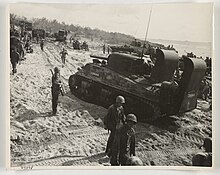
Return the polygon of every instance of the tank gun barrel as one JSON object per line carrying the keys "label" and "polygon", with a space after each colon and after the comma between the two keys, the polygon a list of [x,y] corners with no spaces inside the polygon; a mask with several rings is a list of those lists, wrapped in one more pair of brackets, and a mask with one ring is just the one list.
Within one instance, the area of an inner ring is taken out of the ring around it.
{"label": "tank gun barrel", "polygon": [[99,56],[95,55],[90,55],[90,57],[95,58],[96,58],[108,61],[108,57]]}

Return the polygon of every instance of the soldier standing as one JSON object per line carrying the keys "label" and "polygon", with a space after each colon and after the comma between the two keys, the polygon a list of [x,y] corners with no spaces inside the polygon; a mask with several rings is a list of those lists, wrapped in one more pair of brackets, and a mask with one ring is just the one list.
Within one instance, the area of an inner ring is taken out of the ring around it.
{"label": "soldier standing", "polygon": [[71,35],[69,39],[70,41],[70,45],[72,41],[72,36]]}
{"label": "soldier standing", "polygon": [[110,52],[110,46],[108,44],[107,51],[109,55]]}
{"label": "soldier standing", "polygon": [[207,81],[205,77],[203,81],[202,82],[202,86],[201,84],[202,88],[201,86],[202,91],[201,89],[202,95],[202,99],[206,100],[207,101],[208,96],[209,98],[210,93],[210,89],[208,81]]}
{"label": "soldier standing", "polygon": [[39,35],[38,33],[36,37],[37,43],[38,45],[39,39]]}
{"label": "soldier standing", "polygon": [[60,78],[60,71],[57,66],[56,68],[55,66],[54,71],[54,73],[52,77],[52,88],[51,86],[52,90],[51,88],[52,92],[52,105],[53,115],[56,115],[57,111],[58,98],[60,93],[61,85],[62,87],[62,82]]}
{"label": "soldier standing", "polygon": [[65,64],[66,55],[68,55],[68,54],[65,48],[62,48],[64,49],[60,52],[61,56],[62,63]]}
{"label": "soldier standing", "polygon": [[20,61],[20,57],[19,53],[18,53],[16,48],[12,48],[12,50],[10,54],[10,59],[12,66],[13,71],[12,69],[13,76],[17,71],[17,69],[16,69],[19,59]]}
{"label": "soldier standing", "polygon": [[203,145],[200,147],[204,147],[203,148],[205,152],[203,152],[197,153],[194,157],[193,155],[192,161],[192,165],[195,166],[204,166],[211,167],[212,165],[212,140],[209,138],[205,138],[204,141]]}
{"label": "soldier standing", "polygon": [[129,158],[128,159],[126,165],[129,166],[143,166],[143,162],[141,161],[139,157],[133,156]]}
{"label": "soldier standing", "polygon": [[106,152],[110,157],[111,151],[111,149],[115,138],[116,132],[118,129],[122,127],[125,122],[125,118],[124,111],[122,104],[126,103],[125,102],[125,98],[122,96],[117,96],[116,101],[116,103],[112,105],[108,108],[108,112],[104,119],[104,128],[110,130],[111,132],[107,142],[106,151]]}
{"label": "soldier standing", "polygon": [[40,43],[41,50],[44,51],[44,47],[43,49],[44,45],[44,40],[42,39]]}
{"label": "soldier standing", "polygon": [[105,43],[103,46],[103,54],[105,54]]}
{"label": "soldier standing", "polygon": [[135,132],[133,128],[136,123],[137,123],[137,119],[135,115],[133,114],[128,114],[126,118],[126,124],[121,127],[118,131],[118,133],[119,133],[117,137],[114,141],[112,148],[112,154],[110,158],[110,162],[112,166],[120,165],[124,166],[128,164],[127,163],[129,159],[131,156],[135,156]]}

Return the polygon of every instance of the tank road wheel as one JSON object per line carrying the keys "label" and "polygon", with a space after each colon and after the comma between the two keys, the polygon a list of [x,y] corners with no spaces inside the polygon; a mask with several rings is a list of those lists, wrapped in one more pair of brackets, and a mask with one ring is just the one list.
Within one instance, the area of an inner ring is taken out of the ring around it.
{"label": "tank road wheel", "polygon": [[69,87],[72,94],[75,94],[77,92],[78,88],[76,78],[74,75],[71,75],[69,78]]}
{"label": "tank road wheel", "polygon": [[95,102],[96,104],[97,100],[97,99],[100,95],[100,88],[98,86],[91,82],[86,81],[82,81],[81,88],[82,86],[81,90],[84,97],[85,98],[89,101],[87,102]]}

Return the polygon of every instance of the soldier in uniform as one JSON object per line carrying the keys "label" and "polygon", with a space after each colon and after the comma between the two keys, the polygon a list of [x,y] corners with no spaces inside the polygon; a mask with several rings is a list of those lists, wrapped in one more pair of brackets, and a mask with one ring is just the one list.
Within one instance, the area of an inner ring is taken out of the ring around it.
{"label": "soldier in uniform", "polygon": [[143,162],[137,157],[135,156],[131,156],[133,157],[128,158],[126,165],[129,166],[143,166]]}
{"label": "soldier in uniform", "polygon": [[41,50],[44,51],[44,40],[42,39],[40,43]]}
{"label": "soldier in uniform", "polygon": [[107,51],[109,55],[110,52],[110,46],[108,44]]}
{"label": "soldier in uniform", "polygon": [[120,127],[122,127],[125,122],[125,118],[124,111],[122,104],[126,103],[125,102],[125,98],[122,96],[117,96],[116,101],[116,103],[112,105],[108,108],[108,112],[104,119],[104,128],[110,130],[111,132],[107,142],[106,151],[106,152],[110,157],[111,151],[111,149],[115,138],[116,132]]}
{"label": "soldier in uniform", "polygon": [[212,165],[212,140],[209,138],[205,138],[204,141],[203,145],[200,147],[203,148],[205,152],[203,152],[197,153],[194,157],[193,155],[192,161],[192,165],[195,166],[202,166],[211,167]]}
{"label": "soldier in uniform", "polygon": [[14,75],[17,71],[17,67],[16,69],[19,59],[20,61],[20,57],[19,53],[18,53],[16,48],[12,48],[10,55],[10,59],[12,66],[12,72]]}
{"label": "soldier in uniform", "polygon": [[72,36],[71,35],[69,39],[70,41],[70,45],[72,41]]}
{"label": "soldier in uniform", "polygon": [[103,54],[105,54],[105,43],[103,46]]}
{"label": "soldier in uniform", "polygon": [[57,111],[58,98],[60,93],[60,89],[62,85],[62,82],[60,76],[60,71],[56,66],[54,69],[54,73],[52,77],[52,88],[51,86],[52,90],[52,105],[53,115],[56,115]]}
{"label": "soldier in uniform", "polygon": [[112,166],[116,166],[119,165],[123,166],[127,165],[127,163],[129,159],[131,156],[135,156],[135,132],[133,128],[136,123],[137,123],[137,119],[135,115],[133,114],[128,114],[126,118],[126,124],[121,127],[118,131],[118,133],[119,133],[117,137],[115,135],[115,139],[112,148],[112,153],[110,158],[110,162]]}
{"label": "soldier in uniform", "polygon": [[39,38],[39,34],[37,34],[36,39],[37,40],[37,44],[38,44],[40,36]]}
{"label": "soldier in uniform", "polygon": [[210,94],[210,89],[211,91],[208,81],[206,79],[205,77],[203,80],[200,89],[201,87],[202,99],[207,100]]}
{"label": "soldier in uniform", "polygon": [[65,48],[62,48],[64,49],[60,52],[61,56],[62,63],[65,64],[66,55],[68,55],[68,54]]}

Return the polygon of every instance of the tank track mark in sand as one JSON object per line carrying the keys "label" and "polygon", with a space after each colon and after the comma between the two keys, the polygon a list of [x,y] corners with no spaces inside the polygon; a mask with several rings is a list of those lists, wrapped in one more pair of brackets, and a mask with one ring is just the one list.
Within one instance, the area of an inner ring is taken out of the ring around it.
{"label": "tank track mark in sand", "polygon": [[90,128],[86,129],[82,129],[76,130],[72,132],[68,135],[68,138],[63,136],[64,135],[56,136],[56,139],[53,138],[51,141],[42,142],[35,147],[35,144],[32,144],[26,145],[27,149],[30,145],[31,146],[33,151],[35,150],[39,150],[40,145],[41,146],[46,147],[50,145],[56,144],[58,140],[60,142],[65,142],[67,141],[71,143],[73,143],[70,141],[76,137],[85,138],[90,138],[92,137],[102,139],[105,141],[107,141],[107,137],[108,135],[107,131],[103,129],[103,131],[99,128],[94,128],[96,129]]}
{"label": "tank track mark in sand", "polygon": [[[22,151],[21,150],[22,154],[29,154],[30,150],[29,148],[31,147],[31,152],[38,152],[40,148],[44,150],[45,149],[49,146],[56,144],[62,145],[62,142],[64,145],[67,141],[71,146],[73,144],[72,139],[73,141],[76,137],[87,140],[87,139],[92,138],[96,139],[96,142],[105,143],[107,142],[107,138],[108,134],[104,129],[98,128],[89,128],[87,129],[80,129],[77,131],[72,131],[74,132],[67,136],[69,137],[64,137],[63,135],[59,135],[53,138],[49,141],[41,142],[36,146],[36,144],[31,143],[24,146],[23,149],[26,152]],[[90,156],[91,154],[92,153],[85,150],[83,151],[83,155],[87,155]],[[75,151],[74,156],[79,156],[78,152],[76,152]],[[90,144],[87,144],[87,146],[90,146]],[[97,152],[95,149],[94,152]],[[38,153],[35,154],[38,155]],[[37,160],[37,159],[38,158],[34,159]]]}
{"label": "tank track mark in sand", "polygon": [[[195,144],[195,146],[201,146],[203,143],[203,138],[200,136],[194,134],[178,133],[179,134],[175,133],[176,134],[172,134],[166,139],[172,141],[171,139],[174,138],[173,142],[174,141],[176,141],[174,140],[181,142],[181,143],[185,142],[189,142],[193,144]],[[170,146],[169,142],[164,143],[159,140],[155,138],[154,138],[147,133],[146,134],[147,139],[141,140],[143,142],[138,142],[138,143],[141,147],[142,145],[147,148],[150,146],[154,146],[152,145],[154,144],[148,143],[148,139],[151,138],[154,143],[154,141],[158,142],[158,145],[161,146]],[[138,133],[144,133],[142,132],[137,132],[136,135],[140,134]],[[148,145],[144,145],[145,142]]]}
{"label": "tank track mark in sand", "polygon": [[[165,162],[161,165],[169,165],[170,164],[166,162],[170,162],[166,159],[173,160],[175,160],[175,158],[182,157],[187,157],[191,156],[191,157],[195,154],[199,152],[199,150],[198,149],[184,148],[178,148],[174,149],[151,151],[142,150],[140,149],[136,151],[136,155],[142,160],[144,164],[149,165],[150,165],[150,161],[155,161],[159,160],[163,162],[163,161]],[[190,165],[191,163],[190,159],[188,163],[187,161],[187,165]],[[159,166],[160,166],[159,164],[155,164]]]}
{"label": "tank track mark in sand", "polygon": [[[51,158],[46,160],[42,160],[35,162],[24,164],[22,166],[48,166],[104,166],[105,164],[104,162],[103,164],[98,161],[106,155],[103,153],[99,153],[97,154],[92,156],[86,157],[74,157],[66,156]],[[136,152],[137,156],[144,162],[142,163],[149,165],[149,161],[154,161],[161,158],[169,159],[174,158],[180,156],[184,156],[196,154],[199,150],[198,149],[178,148],[176,149],[168,150],[148,151],[144,150],[146,149],[138,149]]]}
{"label": "tank track mark in sand", "polygon": [[53,67],[53,65],[50,59],[49,60],[50,55],[46,52],[45,51],[43,52],[45,56],[44,56],[47,60],[50,66]]}
{"label": "tank track mark in sand", "polygon": [[188,141],[192,143],[194,143],[198,145],[202,145],[203,141],[203,138],[201,136],[194,134],[187,134],[182,132],[180,133],[175,133],[174,136],[177,140],[184,141]]}
{"label": "tank track mark in sand", "polygon": [[59,156],[50,158],[45,160],[41,160],[29,163],[26,163],[19,165],[24,167],[27,166],[62,166],[80,166],[78,165],[82,166],[87,165],[85,166],[97,165],[95,166],[100,165],[97,160],[98,160],[105,156],[105,153],[101,152],[91,156],[86,157],[84,156]]}
{"label": "tank track mark in sand", "polygon": [[60,166],[65,162],[74,161],[72,160],[77,160],[81,157],[82,158],[83,156],[58,156],[56,157],[52,157],[48,159],[43,160],[39,160],[34,162],[21,164],[20,166],[24,167],[27,166],[34,166],[32,167],[37,166]]}
{"label": "tank track mark in sand", "polygon": [[147,158],[156,159],[156,158],[165,157],[170,157],[168,158],[179,156],[187,155],[191,155],[196,153],[200,150],[199,149],[183,148],[177,148],[175,149],[161,150],[157,150],[147,151],[144,149],[137,149],[136,152],[137,156],[141,158],[142,156],[142,160],[143,160]]}
{"label": "tank track mark in sand", "polygon": [[[55,60],[59,62],[61,65],[62,63],[61,62],[61,58],[60,60],[58,56],[57,55],[58,58],[56,58],[56,55],[55,57],[53,52],[50,51],[53,50],[48,47],[45,47],[45,48],[44,52],[41,53],[43,53],[47,56],[43,56],[47,59],[47,63],[48,62],[50,67],[51,67],[53,70],[54,66],[51,61],[50,58],[50,56],[53,56]],[[65,82],[68,82],[68,78],[65,78],[65,77],[61,75],[62,79],[66,81]],[[72,70],[68,68],[68,69],[72,74]],[[46,52],[47,49],[49,53]],[[68,85],[64,86],[67,87],[67,86]],[[67,84],[69,83],[65,83]]]}
{"label": "tank track mark in sand", "polygon": [[[62,64],[61,58],[59,54],[60,53],[55,52],[57,53],[56,55],[54,51],[53,53],[54,49],[50,48],[53,46],[49,45],[48,44],[47,49],[49,53],[49,55],[47,52],[48,57],[50,55],[52,55],[55,61],[59,62],[59,64]],[[75,65],[69,62],[67,58],[66,60],[66,64],[67,63],[71,65],[73,67],[75,67]],[[65,66],[71,73],[72,74],[73,74],[72,69],[68,68],[67,64]],[[54,47],[57,47],[57,50],[60,50],[60,48],[58,48],[55,44]],[[67,78],[66,80],[68,80]]]}
{"label": "tank track mark in sand", "polygon": [[108,132],[102,128],[97,128],[93,129],[89,128],[90,129],[82,129],[76,130],[70,133],[70,135],[77,136],[82,136],[86,137],[95,136],[104,136],[108,135]]}

